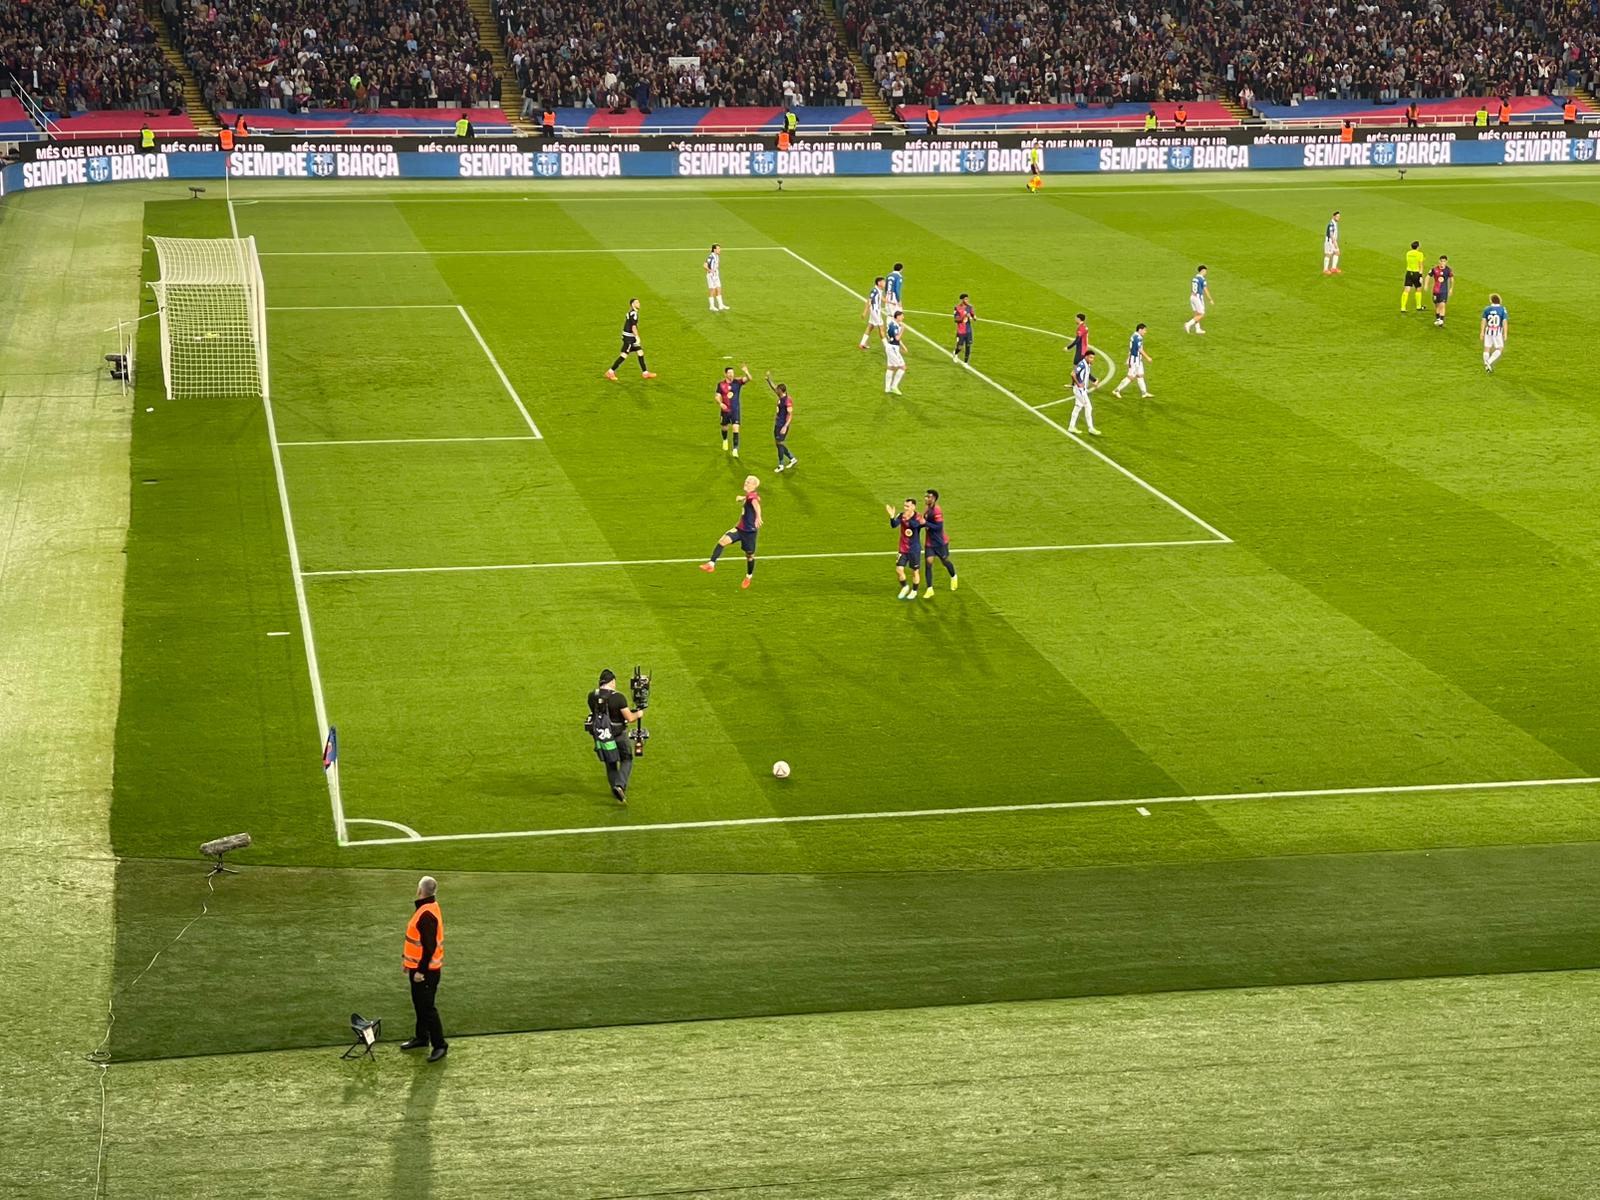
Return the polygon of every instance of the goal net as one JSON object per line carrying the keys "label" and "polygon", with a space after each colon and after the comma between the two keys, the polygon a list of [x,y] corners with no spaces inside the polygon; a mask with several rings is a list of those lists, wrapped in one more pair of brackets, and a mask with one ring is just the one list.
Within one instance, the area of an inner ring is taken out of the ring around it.
{"label": "goal net", "polygon": [[153,237],[160,277],[152,284],[158,303],[162,362],[167,398],[250,396],[269,396],[268,359],[264,288],[254,239],[197,239]]}

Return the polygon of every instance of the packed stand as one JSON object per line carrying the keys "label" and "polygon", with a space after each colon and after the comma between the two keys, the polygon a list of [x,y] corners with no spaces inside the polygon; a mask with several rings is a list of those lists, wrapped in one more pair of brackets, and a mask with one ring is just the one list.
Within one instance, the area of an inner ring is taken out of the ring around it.
{"label": "packed stand", "polygon": [[1285,105],[1293,98],[1392,101],[1409,95],[1424,98],[1543,94],[1561,90],[1593,72],[1597,22],[1593,0],[1494,5],[1485,0],[1429,0],[1425,3],[1357,3],[1339,0],[1222,0],[1219,11],[1228,17],[1214,28],[1227,31],[1212,47],[1225,86],[1251,99]]}
{"label": "packed stand", "polygon": [[78,0],[13,0],[0,4],[0,85],[20,85],[45,109],[64,114],[107,109],[149,109],[181,107],[182,81],[164,58],[153,29],[135,2],[83,3]]}
{"label": "packed stand", "polygon": [[310,108],[432,107],[439,104],[468,107],[498,103],[501,85],[489,51],[479,45],[477,26],[464,0],[429,0],[425,6],[398,0],[160,0],[211,108],[282,108],[292,112]]}
{"label": "packed stand", "polygon": [[647,111],[656,106],[716,107],[721,106],[844,105],[855,103],[861,92],[852,66],[831,22],[814,0],[701,0],[686,7],[674,0],[628,0],[617,8],[567,0],[497,0],[497,15],[514,71],[530,104],[622,110],[632,107]]}
{"label": "packed stand", "polygon": [[1042,0],[930,0],[912,5],[899,0],[844,0],[845,28],[889,103],[1107,103],[1128,100],[1185,100],[1199,97],[1209,66],[1202,47],[1215,41],[1212,11],[1201,7],[1187,17],[1154,0],[1091,0],[1069,5]]}

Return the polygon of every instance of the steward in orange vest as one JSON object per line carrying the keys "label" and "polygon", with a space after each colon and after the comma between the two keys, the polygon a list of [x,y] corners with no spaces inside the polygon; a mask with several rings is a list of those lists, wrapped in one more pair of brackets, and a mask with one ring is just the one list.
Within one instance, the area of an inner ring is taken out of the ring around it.
{"label": "steward in orange vest", "polygon": [[1174,128],[1180,131],[1186,130],[1187,126],[1188,116],[1186,106],[1180,102],[1173,115],[1173,122]]}
{"label": "steward in orange vest", "polygon": [[1569,96],[1563,104],[1563,121],[1570,126],[1577,123],[1577,107],[1575,101]]}
{"label": "steward in orange vest", "polygon": [[554,110],[547,108],[542,112],[542,132],[544,137],[550,138],[555,136],[556,128],[556,114]]}
{"label": "steward in orange vest", "polygon": [[441,910],[436,897],[437,881],[425,876],[419,881],[414,911],[406,928],[403,955],[403,965],[410,983],[412,1000],[416,1016],[415,1035],[400,1047],[407,1050],[431,1046],[428,1062],[435,1062],[447,1055],[448,1047],[435,1001],[444,957],[444,927]]}
{"label": "steward in orange vest", "polygon": [[1507,126],[1511,124],[1512,116],[1512,109],[1508,101],[1502,99],[1498,111],[1498,125]]}
{"label": "steward in orange vest", "polygon": [[1342,125],[1340,132],[1340,143],[1349,144],[1354,142],[1354,130],[1353,125],[1349,120],[1345,120]]}
{"label": "steward in orange vest", "polygon": [[229,152],[233,150],[235,146],[235,136],[234,131],[231,126],[224,125],[219,132],[219,145],[221,150],[225,152]]}
{"label": "steward in orange vest", "polygon": [[244,115],[240,114],[236,119],[234,127],[235,137],[242,138],[252,136],[250,128]]}
{"label": "steward in orange vest", "polygon": [[936,137],[939,131],[940,113],[934,105],[930,103],[925,112],[926,131],[928,137]]}

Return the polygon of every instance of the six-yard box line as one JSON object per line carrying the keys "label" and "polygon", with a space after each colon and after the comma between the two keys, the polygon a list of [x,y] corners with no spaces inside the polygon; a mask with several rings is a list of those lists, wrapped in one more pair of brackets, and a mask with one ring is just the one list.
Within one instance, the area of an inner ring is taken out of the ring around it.
{"label": "six-yard box line", "polygon": [[[280,441],[270,398],[262,397],[313,700],[319,748],[330,725],[305,584],[306,578],[687,564],[700,562],[700,558],[468,565],[306,572],[302,565],[280,448],[286,445],[314,445],[320,442]],[[1210,534],[1207,538],[1024,547],[973,547],[962,550],[963,554],[1049,552],[1232,544],[1233,539],[982,371],[962,363],[964,369]],[[525,440],[542,440],[541,432],[464,305],[356,305],[268,306],[268,311],[374,311],[408,309],[456,309],[531,431]],[[406,831],[405,842],[421,836],[395,822],[346,817],[337,765],[325,772],[337,843],[351,846],[347,828],[350,822],[380,824]],[[596,247],[525,251],[458,251],[462,254],[547,253],[570,254],[699,253],[700,247],[605,248]],[[842,281],[785,245],[727,247],[737,252],[761,251],[783,253],[857,300],[865,299]],[[268,257],[375,255],[436,256],[432,250],[340,251],[262,252]],[[523,440],[500,438],[471,439],[403,438],[395,439],[356,439],[332,444],[436,444],[442,441]],[[774,560],[885,557],[886,550],[766,556]],[[921,331],[906,325],[911,334],[940,351],[943,347]],[[231,200],[230,219],[237,226]]]}

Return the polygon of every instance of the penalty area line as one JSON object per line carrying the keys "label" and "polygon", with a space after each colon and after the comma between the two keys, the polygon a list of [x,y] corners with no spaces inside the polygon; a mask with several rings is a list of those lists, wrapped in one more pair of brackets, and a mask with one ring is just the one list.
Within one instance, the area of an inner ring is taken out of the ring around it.
{"label": "penalty area line", "polygon": [[1117,799],[1026,803],[1008,805],[951,807],[881,812],[814,814],[494,832],[482,832],[341,841],[341,845],[355,846],[607,835],[663,831],[706,830],[817,823],[829,823],[1127,807],[1294,799],[1305,799],[1509,790],[1566,786],[1592,786],[1600,784],[1600,776],[1550,779],[1291,790]]}
{"label": "penalty area line", "polygon": [[[706,561],[704,556],[670,558],[535,562],[520,563],[321,570],[300,572],[304,578],[496,572],[675,565],[696,565]],[[958,548],[953,552],[960,555],[1040,553],[1126,549],[1229,545],[1226,539],[1196,539],[1020,546]],[[894,550],[824,552],[760,555],[761,562],[895,557]]]}
{"label": "penalty area line", "polygon": [[[1013,391],[970,364],[962,362],[962,368],[1006,397],[1164,503],[1223,542],[1232,542],[1231,538],[1168,495],[1026,401]],[[858,300],[864,299],[850,287],[792,249],[784,246],[786,253],[799,263]],[[944,354],[948,354],[942,344],[915,328],[907,326],[907,332]]]}

